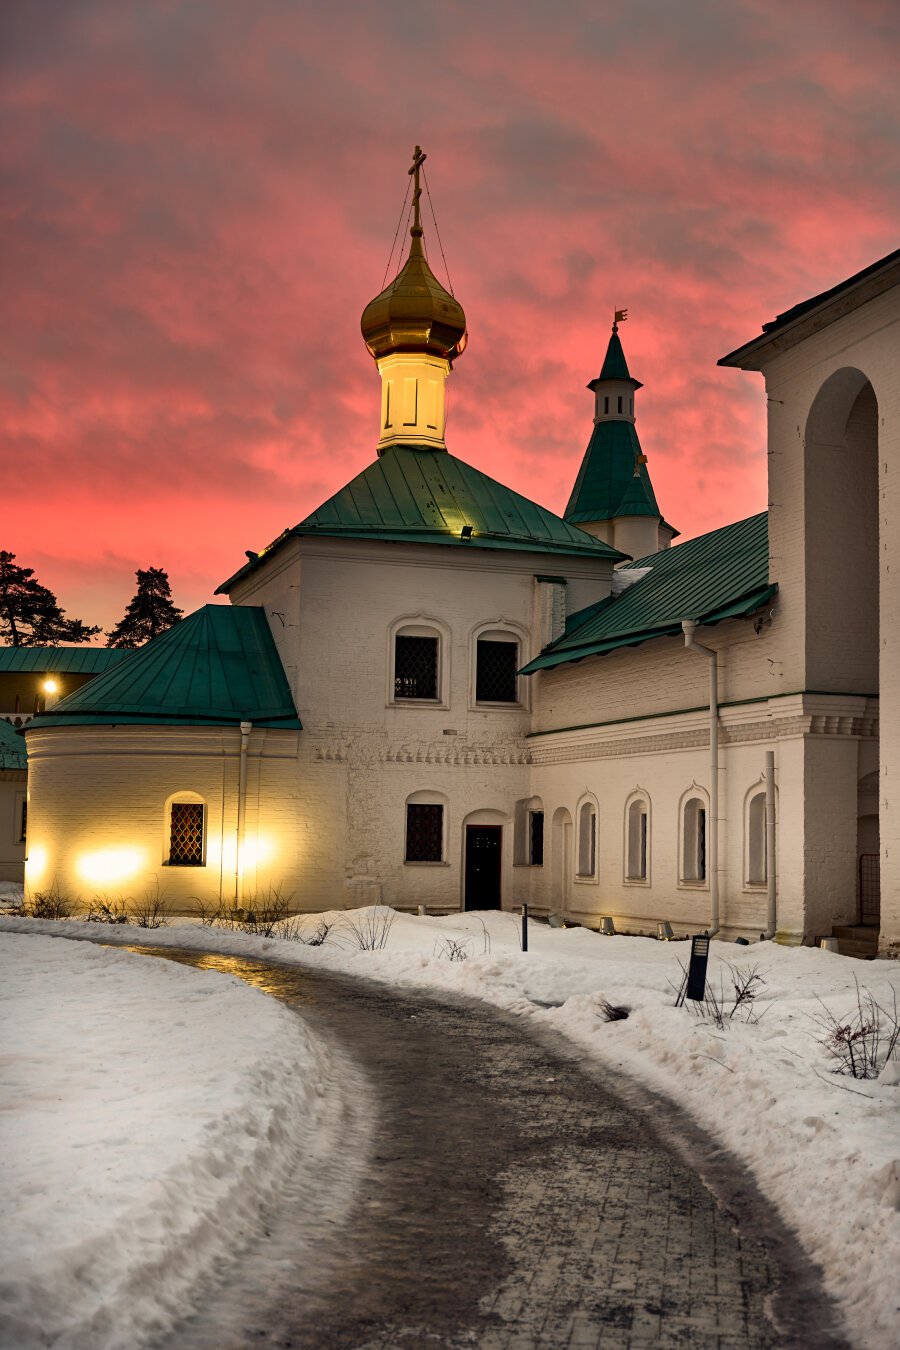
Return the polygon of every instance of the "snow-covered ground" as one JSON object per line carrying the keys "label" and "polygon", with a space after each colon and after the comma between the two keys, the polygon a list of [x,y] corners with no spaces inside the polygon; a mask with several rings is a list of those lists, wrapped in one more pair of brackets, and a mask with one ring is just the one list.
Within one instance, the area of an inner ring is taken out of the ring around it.
{"label": "snow-covered ground", "polygon": [[334,1146],[334,1091],[324,1052],[290,1010],[237,978],[80,943],[5,933],[0,940],[3,1099],[0,1120],[2,1266],[0,1270],[0,1345],[18,1350],[41,1346],[83,1350],[141,1346],[184,1314],[190,1295],[206,1285],[219,1263],[257,1230],[261,1211],[302,1154],[314,1177],[313,1154]]}
{"label": "snow-covered ground", "polygon": [[[896,1346],[900,1312],[900,1062],[894,1060],[876,1081],[837,1076],[814,1020],[825,1006],[843,1021],[856,1007],[855,977],[889,1011],[900,988],[900,963],[857,961],[816,950],[713,942],[709,976],[716,989],[730,966],[757,970],[763,981],[751,1024],[733,1017],[723,1030],[673,1002],[690,946],[530,924],[529,952],[519,950],[520,919],[497,913],[436,918],[396,915],[383,950],[365,951],[355,945],[341,914],[325,945],[312,946],[183,923],[157,931],[103,927],[103,940],[185,946],[266,958],[477,997],[556,1029],[594,1059],[673,1098],[745,1163],[824,1272],[827,1286],[842,1307],[851,1343],[872,1350]],[[132,1094],[153,1093],[152,1074],[140,1067],[165,1054],[174,1003],[186,1029],[201,1015],[197,979],[210,1000],[210,979],[151,963],[124,957],[110,986],[81,978],[114,1006],[153,997],[154,1034],[147,1014],[128,1037],[115,1025],[113,1049],[87,1031],[85,1013],[57,1039],[56,1001],[34,995],[35,977],[24,977],[19,997],[28,1000],[28,1041],[40,1047],[18,1072],[30,1078],[24,1118],[11,1111],[7,1127],[48,1138],[46,1165],[38,1170],[22,1148],[25,1183],[14,1219],[26,1229],[10,1246],[22,1256],[56,1203],[68,1203],[63,1178],[77,1168],[97,1191],[96,1210],[124,1214],[118,1185],[164,1152],[165,1166],[137,1197],[146,1205],[155,1190],[155,1218],[172,1250],[190,1240],[178,1226],[180,1196],[167,1180],[173,1170],[201,1170],[201,1153],[189,1156],[201,1132],[178,1144],[170,1131],[165,1151],[131,1121],[152,1119],[161,1132],[168,1124]],[[218,1130],[235,1097],[250,1109],[231,1073],[264,1074],[262,1109],[277,1117],[285,1103],[286,1055],[295,1067],[293,1089],[314,1130],[314,1099],[303,1095],[317,1075],[315,1048],[286,1032],[273,1041],[267,1018],[289,1016],[256,995],[251,1019],[240,1018],[248,1057],[237,1065],[230,1036],[185,1034],[184,1043],[204,1061],[192,1071],[214,1085],[208,1139],[222,1141]],[[96,1238],[52,1221],[46,1229],[35,1279],[48,1281],[59,1268],[77,1291],[77,1271],[92,1267],[72,1249]],[[9,963],[60,962],[92,960],[78,944],[34,942],[39,955],[29,958],[30,943],[17,941]],[[64,1132],[52,1126],[57,1083],[82,1079],[92,1089]],[[97,936],[96,925],[3,918],[5,931]],[[208,1184],[214,1203],[221,1186],[257,1187],[250,1138],[241,1173],[227,1153],[225,1175]],[[131,1089],[104,1100],[100,1066],[112,1055],[117,1066],[131,1061]],[[103,1139],[115,1151],[126,1134],[135,1151],[124,1179],[104,1163]],[[602,1000],[629,1008],[627,1020],[605,1021]],[[100,1276],[84,1297],[106,1298]],[[132,1232],[119,1221],[120,1240],[127,1249]],[[98,1005],[88,1019],[92,1029],[104,1016]],[[306,936],[313,935],[319,919],[304,919]],[[227,983],[227,998],[251,998]],[[463,960],[449,960],[454,943],[466,954]],[[184,1092],[195,1087],[186,1071]]]}

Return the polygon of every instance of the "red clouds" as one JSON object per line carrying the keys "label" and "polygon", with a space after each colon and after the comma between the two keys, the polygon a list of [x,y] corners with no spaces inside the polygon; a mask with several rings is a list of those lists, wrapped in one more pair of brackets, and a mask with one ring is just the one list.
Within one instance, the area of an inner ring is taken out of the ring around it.
{"label": "red clouds", "polygon": [[[631,310],[621,337],[640,390],[638,426],[663,512],[690,535],[765,506],[765,401],[760,380],[714,365],[777,311],[836,282],[896,246],[898,113],[891,65],[900,33],[894,4],[839,5],[828,0],[658,3],[453,3],[415,7],[393,0],[350,7],[280,2],[86,0],[75,7],[7,3],[2,18],[5,313],[0,398],[8,502],[2,541],[85,620],[112,624],[131,595],[136,567],[166,566],[177,602],[189,611],[259,546],[304,515],[373,457],[379,384],[357,329],[360,311],[380,287],[414,142],[423,144],[454,286],[468,315],[472,342],[451,378],[448,442],[455,453],[558,510],[564,505],[590,431],[592,398],[583,386],[599,371],[614,307]],[[442,274],[433,231],[426,231],[433,265]]]}

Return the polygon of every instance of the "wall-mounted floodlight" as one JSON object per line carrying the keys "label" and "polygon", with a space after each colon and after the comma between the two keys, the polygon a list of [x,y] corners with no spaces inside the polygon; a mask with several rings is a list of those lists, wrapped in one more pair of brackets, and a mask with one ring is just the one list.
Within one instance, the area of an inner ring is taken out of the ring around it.
{"label": "wall-mounted floodlight", "polygon": [[469,524],[466,524],[461,527],[460,534],[461,539],[465,541],[470,541],[473,535],[473,526]]}
{"label": "wall-mounted floodlight", "polygon": [[54,679],[49,677],[44,680],[42,685],[43,691],[47,694],[55,694],[59,690],[58,682]]}

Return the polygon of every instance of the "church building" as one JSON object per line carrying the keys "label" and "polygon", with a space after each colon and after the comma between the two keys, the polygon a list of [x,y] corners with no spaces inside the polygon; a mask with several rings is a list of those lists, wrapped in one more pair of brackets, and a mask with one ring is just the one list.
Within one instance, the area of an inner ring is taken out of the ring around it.
{"label": "church building", "polygon": [[157,887],[173,909],[251,903],[275,886],[305,911],[378,903],[443,912],[523,905],[615,931],[654,934],[665,920],[676,930],[813,942],[837,929],[848,951],[900,944],[900,803],[891,798],[900,756],[900,251],[779,317],[720,363],[764,375],[769,411],[769,510],[683,543],[658,504],[637,430],[641,384],[630,372],[616,320],[599,373],[590,382],[594,423],[564,516],[558,516],[454,455],[445,444],[446,384],[467,343],[464,310],[431,272],[423,245],[417,156],[408,257],[392,283],[364,308],[361,333],[381,380],[374,461],[315,511],[244,562],[218,589],[229,603],[207,605],[28,722],[27,892],[137,897]]}

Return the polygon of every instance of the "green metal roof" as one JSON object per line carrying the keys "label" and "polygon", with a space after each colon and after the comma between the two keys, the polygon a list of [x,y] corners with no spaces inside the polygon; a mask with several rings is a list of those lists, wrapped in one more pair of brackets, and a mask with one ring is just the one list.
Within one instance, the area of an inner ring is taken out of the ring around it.
{"label": "green metal roof", "polygon": [[18,731],[4,719],[0,719],[0,770],[24,770],[26,766],[26,747],[24,739]]}
{"label": "green metal roof", "polygon": [[[413,445],[390,446],[384,454],[298,525],[289,530],[219,587],[217,593],[227,592],[234,582],[258,565],[260,560],[291,536],[327,536],[395,542],[440,544],[454,547],[511,550],[549,554],[565,554],[620,560],[626,556],[443,450]],[[473,528],[470,540],[463,539],[460,529],[467,524]]]}
{"label": "green metal roof", "polygon": [[614,327],[599,377],[587,387],[592,388],[597,381],[612,380],[621,380],[630,381],[637,387],[641,387],[640,383],[636,381],[631,377],[617,329]]}
{"label": "green metal roof", "polygon": [[640,515],[661,517],[646,464],[639,464],[637,479],[634,470],[642,452],[636,429],[630,421],[601,421],[595,425],[564,514],[566,520],[572,524],[609,520],[621,515]]}
{"label": "green metal roof", "polygon": [[71,646],[50,647],[12,646],[0,648],[0,673],[19,672],[32,672],[43,673],[52,671],[75,674],[98,674],[110,669],[129,653],[126,649]]}
{"label": "green metal roof", "polygon": [[526,674],[665,635],[680,634],[682,619],[695,619],[707,624],[753,612],[771,598],[777,587],[769,582],[767,520],[765,512],[628,564],[623,570],[649,568],[649,573],[616,597],[608,597],[568,618],[565,633],[523,669]]}
{"label": "green metal roof", "polygon": [[206,605],[133,652],[116,667],[58,702],[51,710],[32,719],[26,726],[30,728],[85,724],[118,724],[233,725],[245,720],[264,727],[300,728],[287,680],[263,608],[247,606]]}

